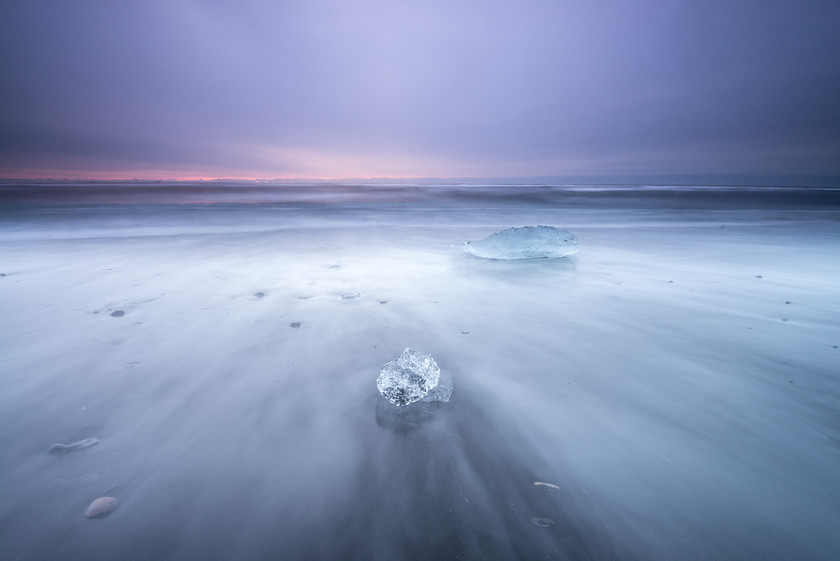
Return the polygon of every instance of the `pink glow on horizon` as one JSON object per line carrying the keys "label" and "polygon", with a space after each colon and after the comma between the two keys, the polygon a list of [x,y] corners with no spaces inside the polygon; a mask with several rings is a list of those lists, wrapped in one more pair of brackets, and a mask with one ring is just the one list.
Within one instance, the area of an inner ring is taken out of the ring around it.
{"label": "pink glow on horizon", "polygon": [[368,180],[385,178],[403,180],[412,179],[419,176],[399,175],[361,175],[335,176],[305,175],[283,176],[222,174],[217,176],[211,175],[182,174],[165,171],[125,171],[119,172],[97,171],[68,171],[64,170],[45,172],[41,170],[2,170],[0,174],[0,179],[11,180],[104,181],[172,181],[185,182],[216,181],[293,181],[298,180],[315,181]]}

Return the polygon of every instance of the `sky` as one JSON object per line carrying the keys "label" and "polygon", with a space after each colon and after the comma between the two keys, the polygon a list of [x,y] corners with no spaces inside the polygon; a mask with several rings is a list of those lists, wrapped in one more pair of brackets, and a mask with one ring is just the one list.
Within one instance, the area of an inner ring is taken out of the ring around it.
{"label": "sky", "polygon": [[840,175],[840,3],[836,0],[635,0],[352,0],[247,0],[237,1],[163,0],[3,0],[0,11],[0,178],[220,178],[482,177],[656,174]]}

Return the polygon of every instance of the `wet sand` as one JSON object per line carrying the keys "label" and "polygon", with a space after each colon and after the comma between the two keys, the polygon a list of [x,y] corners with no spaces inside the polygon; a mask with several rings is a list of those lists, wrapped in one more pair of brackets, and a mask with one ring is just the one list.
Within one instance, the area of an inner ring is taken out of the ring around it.
{"label": "wet sand", "polygon": [[[448,187],[370,190],[322,186],[316,200],[291,189],[246,194],[226,186],[198,192],[180,186],[176,201],[167,189],[113,201],[111,189],[69,201],[67,190],[21,199],[20,189],[0,188],[0,383],[0,548],[9,559],[707,559],[833,559],[838,549],[840,349],[840,197],[832,190],[621,190],[619,195],[585,190]],[[532,223],[567,228],[580,238],[580,252],[565,258],[516,262],[485,260],[460,253],[449,245],[486,236],[499,229]],[[455,379],[449,403],[419,403],[397,412],[375,389],[379,368],[408,346],[430,353]],[[85,519],[87,505],[105,496],[118,499],[119,507],[103,518]],[[52,445],[76,443],[96,437],[97,445],[49,455]]]}

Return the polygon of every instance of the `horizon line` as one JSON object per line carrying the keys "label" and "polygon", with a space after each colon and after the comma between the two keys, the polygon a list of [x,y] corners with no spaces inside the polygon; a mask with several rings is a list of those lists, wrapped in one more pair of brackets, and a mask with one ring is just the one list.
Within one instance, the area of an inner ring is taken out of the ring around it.
{"label": "horizon line", "polygon": [[476,177],[477,176],[454,177],[427,176],[423,177],[277,177],[273,178],[257,177],[208,177],[196,176],[149,178],[137,177],[94,178],[74,177],[0,177],[0,184],[30,184],[63,183],[100,184],[115,183],[128,184],[233,183],[263,185],[308,185],[321,183],[330,184],[424,184],[432,185],[475,184],[523,185],[544,184],[602,185],[606,184],[625,185],[649,184],[654,185],[679,184],[684,185],[777,186],[840,187],[840,175],[830,174],[767,174],[687,173],[681,174],[608,174],[552,175]]}

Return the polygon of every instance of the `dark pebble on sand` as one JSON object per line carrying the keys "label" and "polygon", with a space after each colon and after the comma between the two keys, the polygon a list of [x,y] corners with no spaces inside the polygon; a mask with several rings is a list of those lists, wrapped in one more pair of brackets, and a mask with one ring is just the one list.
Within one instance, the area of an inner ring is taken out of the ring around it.
{"label": "dark pebble on sand", "polygon": [[360,293],[352,293],[348,294],[343,294],[341,295],[341,299],[346,300],[358,298],[360,295]]}
{"label": "dark pebble on sand", "polygon": [[299,328],[301,325],[301,323],[299,322],[293,322],[289,325],[293,328]]}
{"label": "dark pebble on sand", "polygon": [[756,275],[755,278],[760,279],[764,277],[761,275]]}
{"label": "dark pebble on sand", "polygon": [[0,273],[0,277],[4,277],[7,276],[5,273]]}
{"label": "dark pebble on sand", "polygon": [[388,300],[382,300],[378,302],[381,304],[387,304],[388,302]]}
{"label": "dark pebble on sand", "polygon": [[258,298],[262,298],[266,295],[262,292],[258,292],[253,295]]}
{"label": "dark pebble on sand", "polygon": [[109,314],[113,317],[123,317],[125,314],[125,312],[121,310],[117,310]]}
{"label": "dark pebble on sand", "polygon": [[784,303],[788,305],[792,303],[790,301],[786,301],[786,302]]}
{"label": "dark pebble on sand", "polygon": [[464,335],[467,335],[471,332],[467,331],[463,331],[463,329],[460,333]]}

